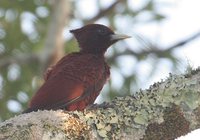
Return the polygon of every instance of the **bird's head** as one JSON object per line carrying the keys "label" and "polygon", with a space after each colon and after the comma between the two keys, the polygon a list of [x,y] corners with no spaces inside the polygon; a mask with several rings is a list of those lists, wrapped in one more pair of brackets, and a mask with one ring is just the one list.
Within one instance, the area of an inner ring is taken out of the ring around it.
{"label": "bird's head", "polygon": [[71,33],[73,33],[79,44],[79,46],[83,52],[94,53],[104,54],[108,47],[120,40],[122,40],[130,37],[126,35],[123,35],[115,34],[112,30],[107,27],[103,25],[97,24],[90,24],[81,28],[73,30],[70,30]]}

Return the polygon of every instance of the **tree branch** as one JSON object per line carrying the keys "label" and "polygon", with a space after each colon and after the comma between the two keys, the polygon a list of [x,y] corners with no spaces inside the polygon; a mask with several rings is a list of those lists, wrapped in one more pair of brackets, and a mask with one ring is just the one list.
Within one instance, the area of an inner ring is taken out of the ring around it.
{"label": "tree branch", "polygon": [[21,55],[17,55],[9,57],[2,58],[0,61],[0,69],[3,68],[5,68],[9,66],[10,64],[15,63],[20,64],[24,64],[32,62],[37,62],[41,61],[39,59],[39,55],[37,54],[19,54]]}
{"label": "tree branch", "polygon": [[13,63],[23,64],[28,63],[33,61],[37,61],[41,63],[45,70],[46,68],[49,64],[47,63],[56,63],[64,54],[64,45],[63,30],[67,22],[68,23],[69,22],[70,14],[71,10],[70,9],[71,2],[68,0],[61,0],[57,1],[55,0],[53,6],[53,10],[50,23],[48,29],[47,28],[48,31],[46,39],[46,44],[45,42],[44,49],[38,54],[21,54],[14,56],[5,58],[0,60],[0,68],[5,67]]}
{"label": "tree branch", "polygon": [[183,46],[187,44],[188,43],[189,43],[194,40],[200,36],[200,32],[197,32],[197,33],[187,38],[186,39],[176,43],[174,45],[167,47],[169,51],[170,50],[175,49],[175,48]]}
{"label": "tree branch", "polygon": [[169,78],[163,81],[153,84],[149,89],[140,91],[134,94],[134,96],[118,97],[110,103],[104,103],[83,111],[84,112],[73,111],[75,112],[65,112],[60,110],[56,111],[41,111],[24,114],[18,116],[10,119],[0,124],[0,139],[31,139],[29,140],[38,139],[48,139],[52,138],[57,139],[128,139],[140,140],[159,139],[174,139],[182,135],[184,135],[193,130],[199,128],[200,124],[200,69],[193,70],[183,75],[174,75],[170,74]]}
{"label": "tree branch", "polygon": [[[48,66],[50,62],[50,64],[55,64],[64,54],[64,43],[63,30],[66,24],[69,22],[71,13],[71,1],[67,0],[61,0],[57,1],[55,0],[53,4],[53,10],[50,23],[48,29],[45,46],[44,47],[43,51],[42,51],[40,56],[43,64],[46,64],[44,65],[45,67]],[[47,68],[43,68],[45,69]]]}
{"label": "tree branch", "polygon": [[167,49],[157,49],[162,47],[151,47],[151,48],[147,50],[143,50],[140,52],[136,52],[132,50],[128,49],[127,48],[124,52],[116,53],[110,58],[109,59],[108,61],[112,62],[114,60],[118,57],[120,56],[127,55],[131,55],[136,57],[137,58],[143,58],[143,57],[148,55],[149,54],[156,54],[160,57],[166,57],[166,52],[170,52],[175,49],[179,47],[179,48],[182,47],[188,43],[189,43],[194,40],[198,38],[199,36],[200,38],[200,32],[198,32],[193,35],[172,45],[172,46],[167,47]]}
{"label": "tree branch", "polygon": [[113,10],[116,6],[118,3],[126,1],[127,0],[117,0],[110,5],[110,6],[105,9],[102,9],[102,10],[98,12],[98,14],[93,17],[92,18],[88,20],[84,20],[84,24],[88,24],[93,23],[97,20],[103,17],[112,11],[113,11]]}

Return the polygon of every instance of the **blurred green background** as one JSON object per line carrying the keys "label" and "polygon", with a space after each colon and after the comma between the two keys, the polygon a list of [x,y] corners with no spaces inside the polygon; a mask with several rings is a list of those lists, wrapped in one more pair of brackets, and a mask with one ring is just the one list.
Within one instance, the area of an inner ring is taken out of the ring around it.
{"label": "blurred green background", "polygon": [[[82,26],[89,23],[99,23],[107,25],[117,32],[133,36],[132,38],[118,43],[108,50],[106,56],[108,63],[112,66],[111,74],[111,79],[102,91],[102,95],[98,98],[97,102],[108,101],[117,96],[123,96],[132,94],[140,88],[146,88],[155,78],[158,73],[162,72],[162,68],[166,69],[166,73],[170,71],[179,72],[182,65],[181,60],[175,51],[198,36],[196,33],[190,37],[178,40],[168,45],[162,46],[159,42],[159,34],[153,39],[144,33],[152,32],[149,29],[159,26],[162,22],[167,20],[167,14],[157,9],[169,9],[173,7],[172,2],[151,0],[141,0],[141,2],[129,0],[70,0],[1,0],[0,2],[0,121],[7,119],[19,113],[27,108],[28,102],[43,82],[43,74],[48,67],[56,62],[64,55],[78,50],[76,41],[68,31]],[[146,32],[142,33],[138,33],[135,29],[144,27],[153,23],[152,27],[147,28]]]}

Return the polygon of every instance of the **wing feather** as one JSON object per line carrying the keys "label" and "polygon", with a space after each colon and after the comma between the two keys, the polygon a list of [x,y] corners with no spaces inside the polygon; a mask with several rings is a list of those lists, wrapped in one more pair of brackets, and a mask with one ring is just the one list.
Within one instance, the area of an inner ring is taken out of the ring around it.
{"label": "wing feather", "polygon": [[98,65],[96,61],[88,61],[89,57],[76,59],[73,60],[74,56],[73,55],[67,56],[62,59],[53,67],[52,67],[51,71],[47,73],[46,81],[31,100],[29,108],[25,113],[33,111],[37,111],[39,109],[43,110],[44,109],[53,109],[53,110],[66,108],[68,110],[76,110],[74,109],[80,110],[84,109],[86,105],[93,103],[101,90],[106,80],[109,76],[109,68],[107,65],[104,69],[104,61]]}

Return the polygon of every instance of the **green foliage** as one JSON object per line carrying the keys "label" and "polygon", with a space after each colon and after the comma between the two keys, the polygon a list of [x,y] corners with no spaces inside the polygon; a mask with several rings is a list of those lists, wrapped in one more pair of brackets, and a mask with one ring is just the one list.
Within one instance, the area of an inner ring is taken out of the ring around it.
{"label": "green foliage", "polygon": [[[44,45],[44,41],[46,33],[46,30],[44,29],[48,23],[49,19],[49,16],[41,18],[36,12],[38,7],[46,7],[49,11],[49,5],[40,1],[34,0],[30,1],[22,0],[18,0],[14,1],[0,1],[0,31],[1,29],[0,36],[1,36],[0,41],[1,48],[2,50],[0,54],[0,78],[2,78],[2,82],[3,86],[0,90],[0,119],[5,119],[11,116],[16,113],[9,110],[8,105],[8,101],[15,101],[19,103],[18,105],[27,106],[27,101],[20,101],[18,96],[21,92],[26,93],[29,97],[34,93],[36,89],[31,85],[36,76],[41,76],[40,72],[41,74],[39,63],[36,61],[32,61],[29,63],[22,64],[15,61],[15,57],[17,57],[23,54],[31,55],[41,50]],[[31,33],[24,32],[22,26],[23,21],[23,17],[26,13],[33,18],[32,22],[34,29]],[[11,60],[11,63],[5,63],[10,60]],[[22,107],[21,109],[17,111],[22,111]]]}

